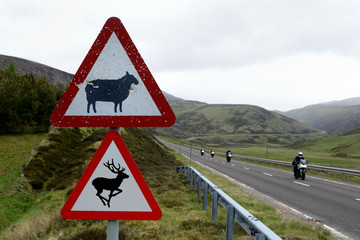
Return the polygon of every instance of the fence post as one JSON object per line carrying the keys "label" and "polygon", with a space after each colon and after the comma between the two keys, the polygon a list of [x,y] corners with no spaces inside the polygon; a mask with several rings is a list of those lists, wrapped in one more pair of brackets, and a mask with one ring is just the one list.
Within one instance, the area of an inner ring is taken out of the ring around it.
{"label": "fence post", "polygon": [[204,182],[204,191],[203,198],[204,196],[203,203],[203,210],[207,210],[208,198],[208,183],[206,182]]}
{"label": "fence post", "polygon": [[212,202],[212,220],[217,220],[218,214],[218,192],[214,191],[213,193]]}
{"label": "fence post", "polygon": [[227,215],[226,232],[226,240],[232,240],[233,238],[234,219],[235,214],[233,206],[227,206]]}

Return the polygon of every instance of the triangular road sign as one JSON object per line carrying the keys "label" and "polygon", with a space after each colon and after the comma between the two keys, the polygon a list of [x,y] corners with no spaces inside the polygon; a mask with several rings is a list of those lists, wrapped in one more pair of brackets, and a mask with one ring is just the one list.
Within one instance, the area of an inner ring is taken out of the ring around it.
{"label": "triangular road sign", "polygon": [[53,112],[50,119],[52,124],[58,127],[167,127],[175,124],[175,115],[131,39],[121,21],[116,16],[108,19],[88,53]]}
{"label": "triangular road sign", "polygon": [[111,220],[157,220],[161,218],[162,212],[152,194],[137,166],[120,135],[116,130],[111,130],[106,136],[63,207],[61,211],[62,217],[66,219],[88,219]]}

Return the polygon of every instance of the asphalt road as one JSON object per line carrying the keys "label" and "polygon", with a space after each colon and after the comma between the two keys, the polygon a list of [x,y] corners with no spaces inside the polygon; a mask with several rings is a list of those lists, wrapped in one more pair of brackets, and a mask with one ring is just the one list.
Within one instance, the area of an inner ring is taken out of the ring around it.
{"label": "asphalt road", "polygon": [[227,164],[225,157],[216,157],[212,158],[207,152],[204,156],[200,156],[200,151],[178,146],[172,144],[168,146],[180,151],[189,158],[191,153],[191,159],[216,170],[274,199],[306,215],[315,221],[318,221],[331,228],[353,239],[360,239],[360,185],[343,183],[310,176],[306,176],[306,180],[295,180],[292,172],[277,169],[264,166],[256,165],[234,160]]}

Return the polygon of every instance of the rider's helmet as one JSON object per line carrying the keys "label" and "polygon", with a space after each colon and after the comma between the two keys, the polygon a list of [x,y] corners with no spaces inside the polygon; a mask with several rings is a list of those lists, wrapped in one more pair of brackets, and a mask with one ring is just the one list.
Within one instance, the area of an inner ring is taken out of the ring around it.
{"label": "rider's helmet", "polygon": [[303,153],[302,152],[298,152],[298,156],[302,157],[303,155]]}

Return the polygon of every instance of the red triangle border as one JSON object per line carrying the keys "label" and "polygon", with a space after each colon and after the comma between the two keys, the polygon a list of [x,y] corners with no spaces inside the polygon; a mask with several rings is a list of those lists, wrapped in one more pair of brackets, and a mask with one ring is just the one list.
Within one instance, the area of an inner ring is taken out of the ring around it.
{"label": "red triangle border", "polygon": [[[50,119],[52,125],[59,127],[168,127],[174,125],[176,117],[152,75],[138,51],[122,23],[117,17],[110,17],[107,21],[92,46],[69,85],[53,112]],[[99,56],[113,32],[115,33],[143,82],[145,86],[162,116],[65,116],[66,112],[79,90],[76,85],[83,83]]]}
{"label": "red triangle border", "polygon": [[[103,220],[158,220],[162,217],[162,212],[151,192],[142,175],[130,153],[120,135],[118,131],[114,130],[110,130],[99,147],[86,169],[61,210],[61,216],[66,219],[80,219]],[[150,207],[152,211],[151,212],[135,211],[73,211],[71,210],[75,204],[89,180],[109,147],[113,141],[114,141],[129,169]]]}

